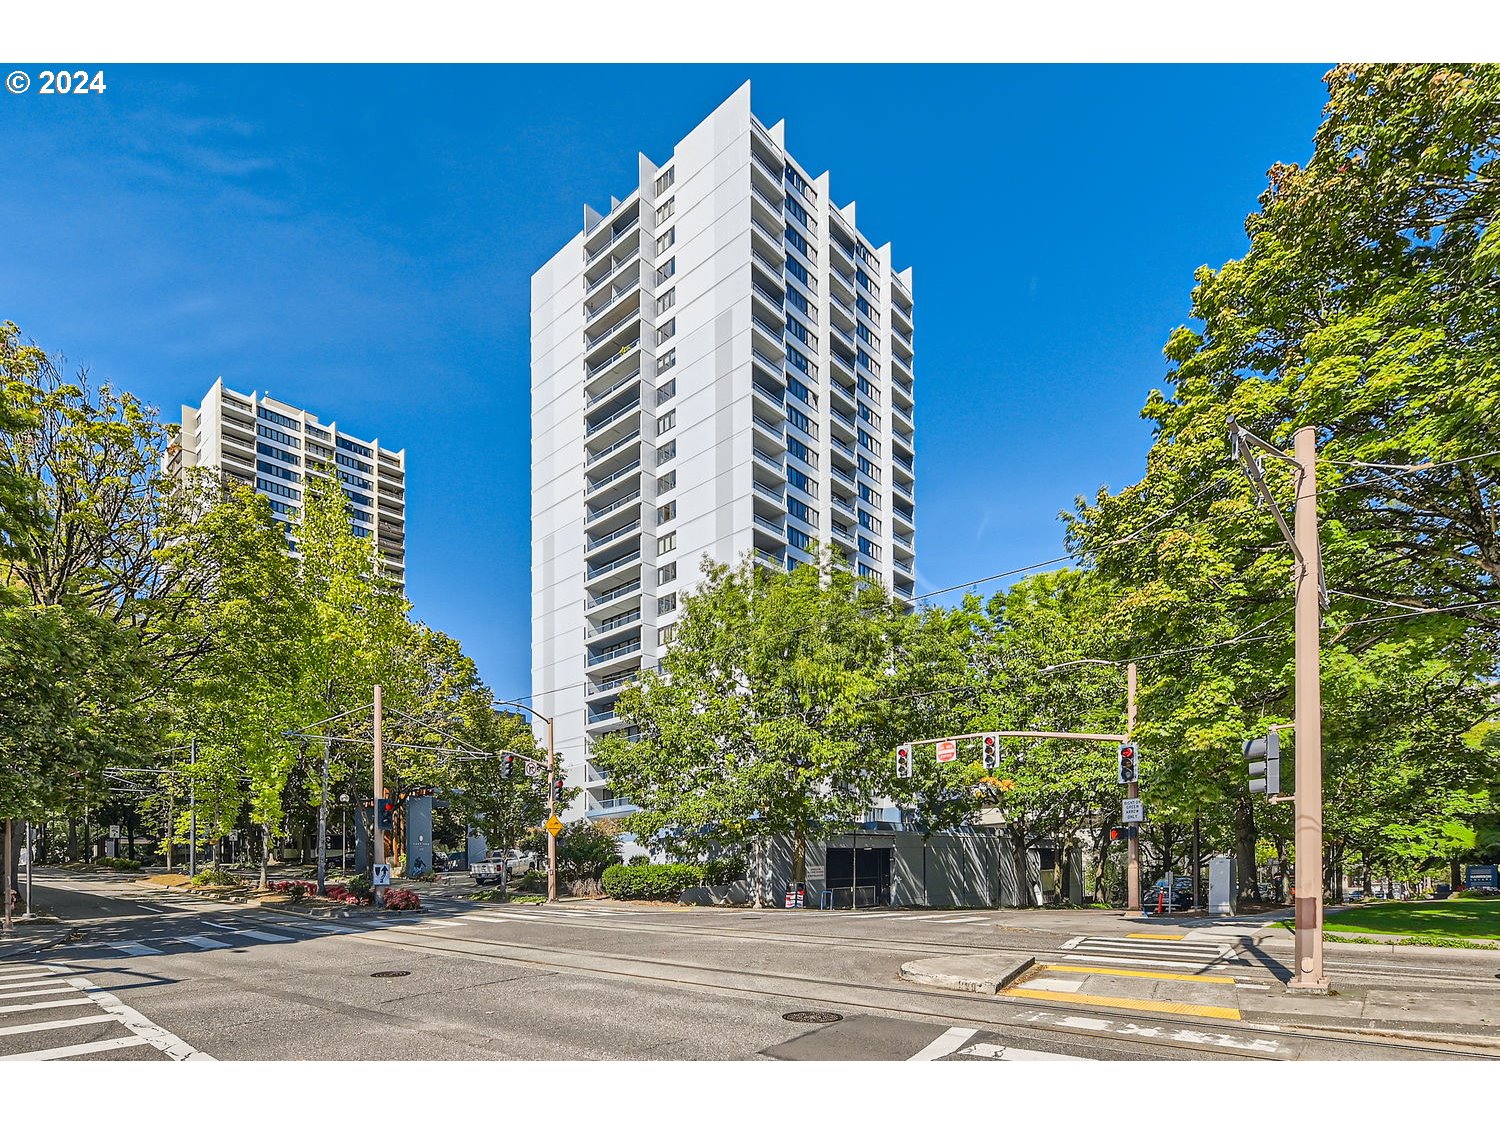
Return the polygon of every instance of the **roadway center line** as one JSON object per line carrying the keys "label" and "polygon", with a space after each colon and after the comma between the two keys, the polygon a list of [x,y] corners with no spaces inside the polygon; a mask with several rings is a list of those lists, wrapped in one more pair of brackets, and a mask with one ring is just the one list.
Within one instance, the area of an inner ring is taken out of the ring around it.
{"label": "roadway center line", "polygon": [[931,1061],[952,1053],[960,1047],[978,1031],[974,1028],[951,1027],[912,1057],[907,1061]]}

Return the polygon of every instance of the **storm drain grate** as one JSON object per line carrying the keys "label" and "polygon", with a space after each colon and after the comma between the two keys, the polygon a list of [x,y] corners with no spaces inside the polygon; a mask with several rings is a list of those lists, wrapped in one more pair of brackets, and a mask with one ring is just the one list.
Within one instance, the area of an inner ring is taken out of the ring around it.
{"label": "storm drain grate", "polygon": [[371,978],[396,978],[408,976],[410,972],[406,970],[383,970],[370,973]]}
{"label": "storm drain grate", "polygon": [[829,1024],[841,1021],[843,1017],[840,1013],[821,1011],[795,1011],[784,1014],[782,1018],[787,1021],[797,1023],[822,1024]]}

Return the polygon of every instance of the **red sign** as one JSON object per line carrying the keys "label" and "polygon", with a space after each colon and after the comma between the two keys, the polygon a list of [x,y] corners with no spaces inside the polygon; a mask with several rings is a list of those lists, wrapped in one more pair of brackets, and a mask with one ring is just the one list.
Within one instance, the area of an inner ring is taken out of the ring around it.
{"label": "red sign", "polygon": [[936,760],[941,763],[951,762],[955,760],[957,752],[956,747],[956,742],[953,740],[945,740],[937,743]]}

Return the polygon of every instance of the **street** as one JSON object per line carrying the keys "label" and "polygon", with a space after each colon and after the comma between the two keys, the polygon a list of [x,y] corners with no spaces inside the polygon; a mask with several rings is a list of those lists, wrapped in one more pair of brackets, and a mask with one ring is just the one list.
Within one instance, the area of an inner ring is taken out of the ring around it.
{"label": "street", "polygon": [[[38,871],[37,900],[65,924],[45,927],[49,948],[34,934],[0,949],[0,1057],[266,1060],[615,1059],[1024,1060],[1047,1059],[1447,1059],[1500,1053],[1451,1028],[1479,1024],[1500,1008],[1500,956],[1460,952],[1332,946],[1328,964],[1342,990],[1304,1018],[1316,1027],[1290,1028],[1281,995],[1285,955],[1241,943],[1260,923],[1136,933],[1147,923],[1079,910],[1019,912],[849,912],[716,910],[576,901],[550,906],[480,905],[459,899],[462,883],[426,889],[420,915],[316,919],[261,907],[221,904],[138,884],[131,877]],[[997,951],[1035,957],[1036,968],[997,996],[963,994],[905,982],[898,975],[906,962]],[[1334,1025],[1359,1002],[1365,1013],[1435,989],[1456,1018],[1401,1037]]]}

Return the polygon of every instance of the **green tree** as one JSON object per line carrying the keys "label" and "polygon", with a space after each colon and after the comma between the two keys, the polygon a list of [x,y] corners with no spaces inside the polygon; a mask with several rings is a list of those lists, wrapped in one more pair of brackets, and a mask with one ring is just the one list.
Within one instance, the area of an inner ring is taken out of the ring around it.
{"label": "green tree", "polygon": [[704,561],[702,585],[685,597],[677,636],[656,672],[647,672],[623,692],[616,709],[640,726],[640,740],[602,739],[594,757],[610,778],[611,789],[643,810],[627,818],[627,827],[647,842],[675,832],[693,836],[703,845],[732,845],[781,835],[792,840],[794,879],[804,879],[807,838],[855,822],[891,780],[892,721],[877,701],[891,693],[898,611],[884,591],[822,557],[821,564],[772,573],[748,557],[735,568]]}
{"label": "green tree", "polygon": [[[542,760],[530,723],[517,715],[494,711],[492,698],[485,691],[465,701],[461,729],[464,745],[485,752],[484,756],[470,756],[460,753],[450,757],[443,775],[443,785],[451,814],[463,824],[481,829],[491,849],[507,850],[513,847],[527,830],[538,826],[547,818],[548,802],[546,772],[527,763]],[[505,776],[504,755],[523,755],[515,760],[510,778]],[[501,890],[507,889],[508,869],[502,864]]]}

